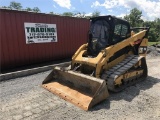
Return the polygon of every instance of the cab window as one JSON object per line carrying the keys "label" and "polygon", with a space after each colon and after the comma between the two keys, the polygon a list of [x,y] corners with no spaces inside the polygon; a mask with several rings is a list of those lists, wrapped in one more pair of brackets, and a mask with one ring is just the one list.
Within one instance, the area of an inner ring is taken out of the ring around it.
{"label": "cab window", "polygon": [[126,25],[122,24],[116,24],[115,26],[114,33],[113,42],[116,43],[121,41],[125,39],[126,38],[127,38],[128,31],[128,27]]}

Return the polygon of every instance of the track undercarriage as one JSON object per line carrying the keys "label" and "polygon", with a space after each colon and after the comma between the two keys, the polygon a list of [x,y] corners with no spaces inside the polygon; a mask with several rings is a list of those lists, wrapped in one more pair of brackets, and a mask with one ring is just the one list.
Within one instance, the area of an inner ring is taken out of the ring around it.
{"label": "track undercarriage", "polygon": [[104,71],[101,77],[101,79],[102,79],[106,80],[108,89],[111,91],[116,92],[118,92],[126,88],[127,87],[132,85],[146,78],[147,76],[147,67],[145,59],[145,57],[141,56],[131,55],[126,58],[126,59],[115,66],[108,70]]}

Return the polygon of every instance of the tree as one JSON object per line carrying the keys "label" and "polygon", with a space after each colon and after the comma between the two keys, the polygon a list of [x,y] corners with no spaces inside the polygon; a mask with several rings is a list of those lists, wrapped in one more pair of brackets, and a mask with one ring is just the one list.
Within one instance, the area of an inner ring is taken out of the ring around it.
{"label": "tree", "polygon": [[50,14],[54,14],[54,12],[49,12]]}
{"label": "tree", "polygon": [[92,13],[92,17],[96,17],[100,16],[100,12],[97,10]]}
{"label": "tree", "polygon": [[32,10],[32,11],[37,13],[40,12],[41,12],[39,8],[38,7],[34,7]]}
{"label": "tree", "polygon": [[149,35],[148,33],[148,38],[150,42],[157,42],[158,40],[158,35],[156,34],[156,30],[154,28],[150,28]]}
{"label": "tree", "polygon": [[20,3],[13,1],[11,2],[10,3],[9,8],[19,10],[23,9],[22,8],[21,3]]}
{"label": "tree", "polygon": [[153,21],[154,25],[155,33],[156,40],[157,42],[160,41],[160,18],[157,18],[157,19]]}
{"label": "tree", "polygon": [[142,24],[146,27],[150,27],[150,30],[148,35],[149,41],[153,42],[157,42],[160,41],[160,19],[159,18],[153,21],[146,21]]}
{"label": "tree", "polygon": [[5,6],[0,7],[3,8],[7,9],[8,8],[9,10],[9,7]]}
{"label": "tree", "polygon": [[124,19],[126,19],[129,23],[130,21],[130,25],[133,27],[138,27],[142,25],[143,21],[141,18],[142,16],[142,11],[140,11],[136,8],[133,8],[130,12],[130,14],[125,16],[124,15]]}
{"label": "tree", "polygon": [[32,10],[29,6],[28,8],[27,6],[26,11],[32,11]]}
{"label": "tree", "polygon": [[19,10],[23,10],[37,12],[35,13],[41,12],[39,8],[38,7],[34,7],[33,9],[29,7],[25,8],[27,9],[22,9],[22,7],[21,3],[20,3],[14,1],[10,2],[10,5],[8,6],[2,6],[2,8],[14,9]]}
{"label": "tree", "polygon": [[149,33],[148,36],[149,41],[154,42],[160,41],[160,18],[158,18],[153,21],[145,21],[145,22],[141,19],[142,15],[142,12],[140,11],[136,8],[135,8],[131,10],[129,15],[124,16],[124,20],[125,19],[130,23],[131,27],[140,27],[138,26],[150,27]]}
{"label": "tree", "polygon": [[158,19],[154,20],[155,26],[155,28],[158,34],[160,35],[160,18],[156,18]]}
{"label": "tree", "polygon": [[76,12],[74,15],[74,17],[83,18],[85,18],[85,12],[80,13],[82,12]]}
{"label": "tree", "polygon": [[70,16],[71,17],[75,15],[71,12],[65,12],[61,15],[66,16]]}

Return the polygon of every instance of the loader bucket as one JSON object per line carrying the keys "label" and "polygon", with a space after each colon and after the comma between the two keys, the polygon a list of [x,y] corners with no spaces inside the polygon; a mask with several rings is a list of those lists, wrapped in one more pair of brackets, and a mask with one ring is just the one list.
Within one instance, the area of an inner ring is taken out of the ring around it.
{"label": "loader bucket", "polygon": [[52,72],[48,75],[46,79],[43,81],[42,86],[46,89],[64,99],[81,108],[85,110],[87,110],[96,104],[107,98],[109,96],[107,86],[105,81],[101,79],[96,78],[86,75],[71,71],[64,71],[59,67],[55,67]]}

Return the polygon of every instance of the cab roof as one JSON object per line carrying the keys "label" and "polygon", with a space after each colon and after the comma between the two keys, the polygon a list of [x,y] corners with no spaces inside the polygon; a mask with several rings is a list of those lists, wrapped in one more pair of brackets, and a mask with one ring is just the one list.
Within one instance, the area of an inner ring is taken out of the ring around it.
{"label": "cab roof", "polygon": [[116,22],[120,23],[125,24],[128,26],[130,26],[129,22],[125,20],[114,16],[108,15],[106,16],[101,16],[90,18],[90,19],[93,23],[94,21],[102,19],[107,21],[108,22],[110,23],[108,24],[115,24]]}

